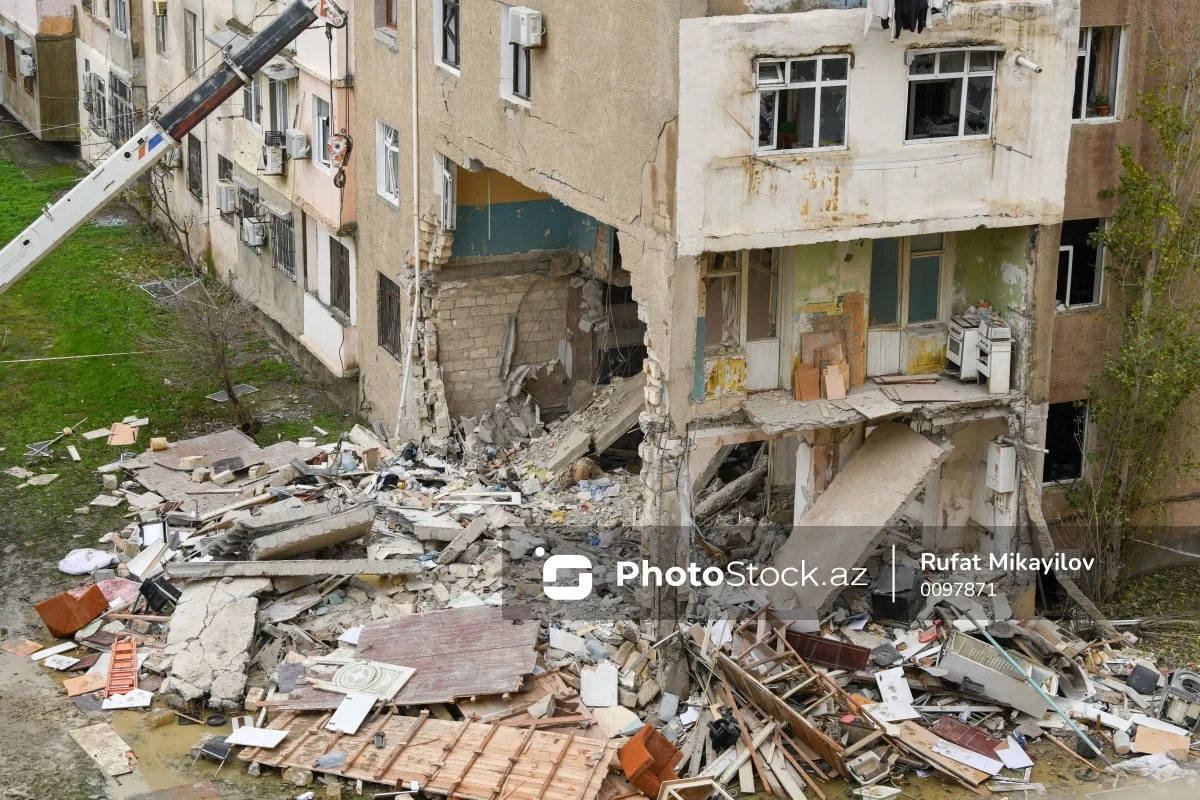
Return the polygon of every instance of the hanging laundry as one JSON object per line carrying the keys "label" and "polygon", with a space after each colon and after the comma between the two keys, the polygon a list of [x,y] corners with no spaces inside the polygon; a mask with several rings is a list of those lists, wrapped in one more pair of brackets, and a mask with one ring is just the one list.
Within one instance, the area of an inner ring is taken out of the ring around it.
{"label": "hanging laundry", "polygon": [[866,7],[866,16],[864,28],[864,39],[871,28],[872,22],[876,19],[880,19],[882,29],[887,30],[890,26],[890,22],[894,15],[895,0],[867,0]]}
{"label": "hanging laundry", "polygon": [[895,15],[893,21],[893,39],[898,37],[900,30],[905,30],[920,33],[925,28],[929,4],[929,0],[895,0]]}

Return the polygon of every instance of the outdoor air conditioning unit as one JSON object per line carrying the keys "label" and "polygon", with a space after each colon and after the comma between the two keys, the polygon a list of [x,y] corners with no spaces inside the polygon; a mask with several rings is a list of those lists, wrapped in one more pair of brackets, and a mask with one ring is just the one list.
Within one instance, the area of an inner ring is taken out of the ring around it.
{"label": "outdoor air conditioning unit", "polygon": [[237,187],[233,182],[220,180],[217,182],[218,194],[218,205],[220,213],[224,215],[231,215],[236,212],[238,195]]}
{"label": "outdoor air conditioning unit", "polygon": [[263,174],[270,175],[284,175],[284,148],[280,146],[270,145],[262,147],[262,152],[260,160],[260,170]]}
{"label": "outdoor air conditioning unit", "polygon": [[241,237],[243,242],[252,247],[260,247],[266,244],[267,238],[267,226],[266,222],[250,218],[243,218],[242,222]]}
{"label": "outdoor air conditioning unit", "polygon": [[509,11],[509,34],[510,42],[525,47],[539,47],[543,45],[543,39],[545,31],[543,17],[541,12],[525,7],[511,7]]}
{"label": "outdoor air conditioning unit", "polygon": [[303,159],[308,157],[310,150],[305,132],[297,129],[288,129],[286,132],[286,151],[289,158],[294,159]]}
{"label": "outdoor air conditioning unit", "polygon": [[32,55],[23,52],[19,57],[19,73],[24,77],[33,77],[36,73],[36,65]]}
{"label": "outdoor air conditioning unit", "polygon": [[153,5],[153,12],[154,16],[164,17],[167,16],[168,10],[168,5],[167,0],[154,0]]}
{"label": "outdoor air conditioning unit", "polygon": [[170,170],[178,169],[182,164],[182,155],[179,148],[173,148],[168,150],[164,153],[160,163],[163,169]]}

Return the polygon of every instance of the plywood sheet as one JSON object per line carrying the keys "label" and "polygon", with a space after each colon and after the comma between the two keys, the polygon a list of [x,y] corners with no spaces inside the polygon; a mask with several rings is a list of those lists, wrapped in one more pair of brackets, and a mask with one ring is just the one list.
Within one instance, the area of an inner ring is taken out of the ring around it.
{"label": "plywood sheet", "polygon": [[69,735],[99,766],[108,776],[117,776],[133,771],[130,763],[131,749],[119,736],[110,724],[102,723],[68,731]]}
{"label": "plywood sheet", "polygon": [[906,721],[899,724],[900,732],[899,740],[922,755],[940,770],[956,777],[973,786],[978,786],[990,777],[988,773],[958,762],[937,752],[935,748],[949,743],[913,722]]}
{"label": "plywood sheet", "polygon": [[[417,780],[423,792],[469,800],[592,800],[597,795],[616,751],[615,744],[563,734],[475,723],[393,715],[367,721],[355,735],[336,734],[323,728],[329,714],[309,713],[285,713],[271,723],[270,729],[289,729],[288,744],[271,751],[247,749],[238,758],[282,769],[291,766],[312,769],[315,760],[334,746],[348,755],[345,766],[321,771],[351,780],[362,780],[398,786]],[[384,733],[385,747],[379,750],[371,742],[376,731]]]}

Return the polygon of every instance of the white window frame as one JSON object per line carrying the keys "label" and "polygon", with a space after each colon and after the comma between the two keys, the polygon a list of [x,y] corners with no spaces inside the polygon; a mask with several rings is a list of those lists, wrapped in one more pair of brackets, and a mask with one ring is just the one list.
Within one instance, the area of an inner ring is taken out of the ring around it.
{"label": "white window frame", "polygon": [[201,34],[198,15],[189,10],[185,9],[183,19],[184,23],[183,30],[185,58],[184,69],[189,75],[199,70],[202,63]]}
{"label": "white window frame", "polygon": [[[1123,86],[1125,30],[1120,26],[1085,26],[1080,28],[1081,44],[1077,47],[1076,69],[1078,69],[1078,57],[1084,57],[1083,76],[1083,93],[1081,99],[1081,116],[1076,117],[1074,107],[1072,107],[1072,123],[1119,121],[1118,105]],[[1087,82],[1090,74],[1092,37],[1097,29],[1115,28],[1117,37],[1116,70],[1116,92],[1110,99],[1110,115],[1088,115],[1088,98],[1094,94]]]}
{"label": "white window frame", "polygon": [[[945,320],[947,300],[946,296],[947,264],[952,258],[950,251],[950,233],[939,233],[942,238],[940,247],[921,250],[913,250],[913,236],[899,237],[897,247],[897,283],[896,292],[897,298],[896,321],[874,325],[868,324],[872,330],[903,330],[938,324]],[[910,320],[911,298],[912,260],[936,256],[939,260],[937,287],[937,311],[935,318],[915,321]],[[866,296],[870,299],[870,287]]]}
{"label": "white window frame", "polygon": [[434,37],[434,58],[435,64],[456,76],[461,76],[462,48],[461,32],[462,28],[462,5],[461,0],[457,3],[458,7],[457,27],[458,39],[457,46],[458,64],[449,63],[445,59],[445,51],[443,39],[444,23],[445,0],[432,0],[433,5]]}
{"label": "white window frame", "polygon": [[438,190],[441,208],[441,229],[446,230],[454,230],[456,226],[457,166],[453,160],[443,155],[438,155],[437,162],[439,181]]}
{"label": "white window frame", "polygon": [[[754,62],[754,76],[756,88],[755,121],[752,128],[756,153],[783,153],[848,150],[849,94],[849,77],[853,65],[850,54],[841,53],[788,59],[759,59]],[[813,88],[814,92],[813,146],[791,148],[784,150],[777,149],[781,94],[786,89]],[[820,146],[821,98],[822,87],[846,87],[846,111],[843,121],[843,143],[839,145]],[[775,97],[772,125],[771,144],[767,147],[760,144],[760,133],[762,101],[763,95],[773,93]],[[847,68],[847,78],[839,80],[821,80],[821,71],[825,60],[845,60]],[[792,80],[790,63],[815,62],[817,67],[816,79],[812,81]],[[776,78],[763,80],[763,67],[769,67],[779,65]]]}
{"label": "white window frame", "polygon": [[[908,70],[905,129],[905,144],[923,144],[933,142],[962,141],[991,139],[994,126],[996,99],[997,69],[1003,54],[1001,49],[993,47],[968,47],[962,48],[919,49],[906,51],[906,61]],[[912,138],[910,129],[912,110],[915,99],[915,83],[931,81],[942,81],[955,78],[962,80],[958,124],[958,134],[954,136],[933,136],[921,138]],[[989,104],[988,131],[983,134],[965,134],[968,79],[991,77],[991,100]],[[947,53],[962,53],[964,57],[962,72],[940,72],[942,56]],[[911,65],[916,56],[935,55],[934,72],[926,74],[912,74]],[[988,70],[971,71],[971,53],[993,53],[992,69]]]}
{"label": "white window frame", "polygon": [[[376,125],[376,186],[377,194],[392,206],[398,208],[400,191],[399,182],[399,130],[377,120]],[[393,185],[389,191],[388,184],[389,159],[394,159],[391,180]],[[392,142],[388,143],[389,131],[392,137]]]}
{"label": "white window frame", "polygon": [[113,4],[112,22],[113,28],[118,35],[124,38],[128,38],[129,34],[129,7],[128,0],[112,0]]}
{"label": "white window frame", "polygon": [[262,131],[262,105],[263,83],[266,79],[260,74],[252,75],[250,81],[243,86],[243,117],[250,126],[258,131]]}
{"label": "white window frame", "polygon": [[499,92],[502,99],[513,104],[526,108],[531,107],[531,85],[532,63],[529,61],[529,67],[526,73],[526,84],[528,96],[517,94],[515,90],[515,81],[513,57],[514,49],[521,46],[510,43],[510,17],[509,12],[512,6],[499,3],[501,15],[500,57],[501,61],[501,80]]}
{"label": "white window frame", "polygon": [[[1070,302],[1075,250],[1074,245],[1060,245],[1058,253],[1069,252],[1066,289],[1063,311],[1067,311],[1096,308],[1103,304],[1103,297],[1106,251],[1101,241],[1096,244],[1096,273],[1094,291],[1094,300],[1090,302],[1073,304]],[[1102,231],[1107,230],[1109,219],[1101,218],[1098,229]]]}
{"label": "white window frame", "polygon": [[323,98],[313,94],[312,99],[312,157],[314,165],[322,171],[328,173],[331,168],[328,146],[332,134],[331,123],[331,104]]}
{"label": "white window frame", "polygon": [[267,78],[267,86],[269,101],[269,117],[270,125],[269,130],[285,133],[290,125],[290,116],[288,80],[274,80]]}
{"label": "white window frame", "polygon": [[90,125],[95,132],[107,138],[108,132],[106,82],[99,73],[95,73],[95,87],[93,95],[93,110],[90,116]]}

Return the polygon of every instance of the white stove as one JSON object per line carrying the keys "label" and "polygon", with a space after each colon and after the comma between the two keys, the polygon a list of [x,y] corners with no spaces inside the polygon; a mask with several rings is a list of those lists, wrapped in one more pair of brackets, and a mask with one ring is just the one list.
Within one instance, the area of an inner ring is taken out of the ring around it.
{"label": "white stove", "polygon": [[948,328],[948,337],[946,355],[946,372],[950,375],[958,377],[962,381],[977,380],[978,345],[980,334],[978,320],[956,315],[951,318]]}
{"label": "white stove", "polygon": [[976,366],[979,376],[986,378],[989,394],[1003,394],[1008,392],[1010,388],[1012,345],[1011,328],[999,318],[992,318],[980,325],[980,334]]}

